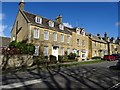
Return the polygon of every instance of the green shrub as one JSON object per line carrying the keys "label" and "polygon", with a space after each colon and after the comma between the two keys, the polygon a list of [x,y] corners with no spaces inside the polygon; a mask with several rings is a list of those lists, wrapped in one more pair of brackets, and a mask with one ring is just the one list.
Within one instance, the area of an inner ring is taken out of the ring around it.
{"label": "green shrub", "polygon": [[76,55],[76,53],[71,53],[68,55],[68,59],[75,59]]}
{"label": "green shrub", "polygon": [[50,55],[50,63],[56,63],[57,62],[56,57],[57,56]]}
{"label": "green shrub", "polygon": [[[15,52],[15,49],[19,50],[19,54],[30,54],[31,56],[34,52],[35,48],[33,44],[27,44],[27,43],[12,41],[14,42],[12,42],[9,44],[10,52],[9,54],[18,54],[18,53]],[[12,50],[12,53],[11,52]],[[13,51],[14,51],[14,52],[13,53]]]}
{"label": "green shrub", "polygon": [[46,64],[48,60],[48,56],[35,56],[34,55],[33,60],[34,65],[42,65]]}
{"label": "green shrub", "polygon": [[99,56],[94,56],[96,57],[92,57],[92,59],[101,59],[101,57]]}
{"label": "green shrub", "polygon": [[58,60],[60,63],[63,59],[63,56],[62,55],[58,55]]}

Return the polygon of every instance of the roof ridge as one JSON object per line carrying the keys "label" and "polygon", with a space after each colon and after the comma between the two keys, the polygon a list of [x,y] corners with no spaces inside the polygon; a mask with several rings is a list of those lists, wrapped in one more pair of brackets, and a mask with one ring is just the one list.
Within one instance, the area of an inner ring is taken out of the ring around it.
{"label": "roof ridge", "polygon": [[[23,12],[30,14],[41,17],[48,20],[55,22],[56,24],[60,24],[58,23],[54,20],[48,18],[37,14],[34,14],[30,12],[24,10]],[[62,22],[62,24],[63,24],[63,23]],[[65,25],[65,27],[66,27],[66,26]]]}

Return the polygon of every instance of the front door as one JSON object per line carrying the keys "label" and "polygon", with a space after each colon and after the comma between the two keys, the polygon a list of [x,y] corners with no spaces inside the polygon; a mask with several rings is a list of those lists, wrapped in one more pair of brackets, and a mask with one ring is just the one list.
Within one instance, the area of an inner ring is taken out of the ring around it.
{"label": "front door", "polygon": [[56,47],[52,47],[52,55],[57,57],[56,58],[58,61],[58,48]]}

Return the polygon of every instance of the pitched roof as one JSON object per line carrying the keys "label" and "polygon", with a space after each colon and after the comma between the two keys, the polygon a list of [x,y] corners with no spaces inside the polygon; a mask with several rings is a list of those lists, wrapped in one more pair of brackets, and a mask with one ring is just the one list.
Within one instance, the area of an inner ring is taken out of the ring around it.
{"label": "pitched roof", "polygon": [[10,38],[8,37],[0,37],[0,42],[3,42],[1,43],[2,47],[8,47],[10,42]]}
{"label": "pitched roof", "polygon": [[[61,30],[57,27],[59,27],[59,24],[58,23],[54,21],[43,17],[39,15],[37,15],[24,11],[22,12],[26,15],[27,19],[32,23],[32,25],[40,26],[39,27],[48,29],[56,31],[63,33],[72,35],[72,34],[71,30],[70,32],[68,28],[64,26],[64,30]],[[42,18],[42,24],[39,24],[35,22],[35,17],[38,16]],[[48,22],[49,20],[54,22],[54,27],[50,27],[48,24]]]}
{"label": "pitched roof", "polygon": [[90,38],[94,41],[104,43],[108,43],[104,40],[103,40],[102,36],[100,39],[99,37],[92,34],[88,34],[93,36]]}

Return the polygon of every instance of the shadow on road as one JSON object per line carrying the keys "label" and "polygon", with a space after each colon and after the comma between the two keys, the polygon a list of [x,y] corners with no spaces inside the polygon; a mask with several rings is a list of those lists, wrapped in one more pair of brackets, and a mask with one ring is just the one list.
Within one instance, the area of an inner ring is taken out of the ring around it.
{"label": "shadow on road", "polygon": [[2,76],[3,85],[10,84],[8,83],[21,82],[24,86],[24,81],[38,79],[40,78],[44,81],[36,85],[30,85],[22,87],[22,89],[20,90],[33,90],[35,88],[39,88],[58,89],[60,90],[64,88],[69,90],[77,88],[81,89],[84,88],[89,88],[87,89],[91,90],[99,88],[102,90],[105,90],[116,84],[120,82],[120,72],[114,71],[116,72],[112,72],[111,70],[103,68],[98,68],[90,66],[91,67],[85,66],[78,66],[74,67],[67,67],[63,69],[64,68],[59,67],[56,69],[47,68],[46,70],[42,70],[42,69],[38,67],[36,70],[28,70],[25,72],[18,73],[20,72],[18,72],[11,74],[6,75],[8,74]]}

